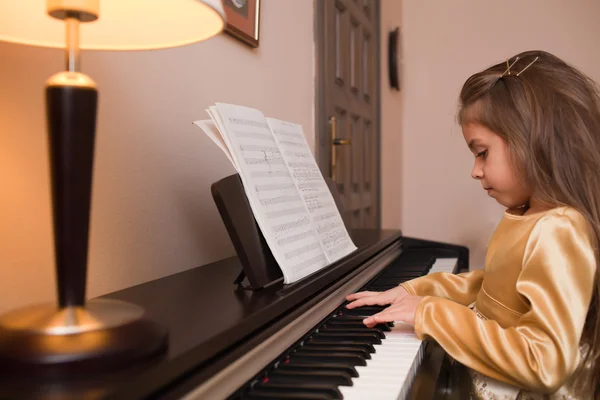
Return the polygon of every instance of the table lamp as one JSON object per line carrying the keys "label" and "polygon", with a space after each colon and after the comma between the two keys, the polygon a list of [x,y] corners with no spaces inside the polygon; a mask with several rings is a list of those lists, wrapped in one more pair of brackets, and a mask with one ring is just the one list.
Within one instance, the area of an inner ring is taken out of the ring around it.
{"label": "table lamp", "polygon": [[98,91],[92,78],[80,72],[80,49],[105,50],[147,50],[180,46],[204,40],[221,32],[225,23],[225,14],[221,0],[1,0],[0,5],[0,40],[36,46],[65,48],[66,70],[49,77],[46,88],[46,111],[51,180],[55,261],[58,300],[57,304],[32,306],[8,312],[0,317],[0,371],[81,371],[116,367],[161,354],[167,347],[167,330],[155,321],[138,305],[114,300],[94,299],[86,302],[86,287],[89,222]]}

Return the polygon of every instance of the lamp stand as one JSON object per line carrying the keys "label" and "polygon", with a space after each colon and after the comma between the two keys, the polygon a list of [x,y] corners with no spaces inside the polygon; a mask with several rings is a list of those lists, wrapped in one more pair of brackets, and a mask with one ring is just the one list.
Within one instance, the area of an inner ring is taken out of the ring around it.
{"label": "lamp stand", "polygon": [[167,331],[148,316],[141,307],[120,301],[98,299],[85,302],[90,211],[97,102],[98,95],[95,83],[87,76],[78,71],[79,63],[78,29],[80,21],[91,20],[88,14],[65,12],[51,15],[66,20],[67,30],[67,70],[51,77],[47,84],[46,97],[52,192],[55,258],[58,295],[58,307],[54,305],[34,306],[10,312],[0,317],[0,368],[1,372],[98,371],[128,365],[135,361],[148,358],[164,351],[167,346]]}

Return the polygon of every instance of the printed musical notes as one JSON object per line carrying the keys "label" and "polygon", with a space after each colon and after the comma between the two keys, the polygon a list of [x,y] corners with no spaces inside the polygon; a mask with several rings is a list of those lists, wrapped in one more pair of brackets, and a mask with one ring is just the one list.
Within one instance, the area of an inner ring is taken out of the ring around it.
{"label": "printed musical notes", "polygon": [[228,156],[238,171],[247,197],[261,231],[283,273],[285,283],[294,282],[321,269],[356,249],[347,232],[329,189],[323,178],[305,139],[301,126],[283,121],[267,118],[258,110],[229,104],[218,103],[206,110],[212,119],[195,122]]}
{"label": "printed musical notes", "polygon": [[355,250],[356,248],[348,234],[334,200],[305,139],[303,131],[300,125],[271,118],[266,118],[281,151],[285,156],[285,160],[300,192],[325,251],[329,261],[333,262]]}

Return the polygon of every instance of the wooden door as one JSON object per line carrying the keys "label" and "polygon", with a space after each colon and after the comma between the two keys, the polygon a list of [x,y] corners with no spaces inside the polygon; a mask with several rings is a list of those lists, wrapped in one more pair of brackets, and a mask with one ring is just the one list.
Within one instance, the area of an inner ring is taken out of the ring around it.
{"label": "wooden door", "polygon": [[379,0],[316,0],[317,86],[317,135],[316,150],[318,163],[324,175],[329,176],[335,181],[344,207],[343,214],[349,228],[380,228],[380,218],[379,117],[380,113],[379,94]]}

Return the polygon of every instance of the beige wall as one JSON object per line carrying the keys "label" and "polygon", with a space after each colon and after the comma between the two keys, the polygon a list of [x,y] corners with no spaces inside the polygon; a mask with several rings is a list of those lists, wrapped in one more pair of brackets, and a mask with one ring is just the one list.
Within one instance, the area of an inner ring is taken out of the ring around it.
{"label": "beige wall", "polygon": [[[210,194],[210,183],[235,172],[226,159],[192,121],[206,117],[205,107],[217,101],[232,102],[260,108],[267,114],[302,124],[312,147],[314,98],[313,1],[265,0],[263,4],[260,47],[255,51],[226,35],[190,46],[153,52],[125,53],[83,53],[83,69],[99,84],[100,94],[91,226],[88,296],[92,297],[174,273],[231,255],[233,250]],[[0,313],[14,307],[42,301],[52,301],[55,295],[47,151],[44,115],[43,90],[45,79],[63,67],[63,54],[59,51],[0,43],[0,229]]]}
{"label": "beige wall", "polygon": [[[600,52],[597,47],[600,34],[600,2],[593,0],[566,1],[562,0],[507,0],[500,2],[473,0],[404,0],[402,19],[405,69],[402,96],[403,111],[402,124],[402,197],[400,203],[404,234],[466,244],[472,249],[472,266],[478,267],[483,265],[485,246],[502,213],[502,208],[486,195],[478,183],[469,178],[473,158],[463,141],[461,130],[454,122],[458,95],[462,84],[469,75],[520,51],[537,48],[552,52],[579,67],[600,82]],[[394,176],[388,173],[385,185],[397,184]]]}
{"label": "beige wall", "polygon": [[[381,177],[382,185],[381,190],[382,228],[398,228],[402,226],[401,203],[403,194],[402,165],[402,150],[403,92],[390,89],[389,80],[388,57],[388,33],[398,27],[402,25],[402,0],[381,0],[381,55],[380,59],[381,83]],[[400,66],[403,61],[401,53],[396,59]]]}
{"label": "beige wall", "polygon": [[[209,193],[210,184],[234,171],[225,158],[191,121],[205,117],[204,107],[219,100],[256,106],[267,114],[302,123],[312,147],[314,140],[313,1],[263,0],[261,48],[253,50],[225,35],[195,45],[156,52],[124,53],[84,53],[83,69],[98,82],[101,97],[96,149],[88,293],[90,297],[148,281],[231,255],[233,250]],[[592,0],[578,0],[576,7],[562,0],[508,0],[503,4],[470,0],[437,1],[425,0],[382,0],[382,123],[383,227],[402,228],[406,234],[467,244],[472,247],[474,266],[481,265],[486,242],[502,211],[469,177],[472,158],[463,144],[460,129],[453,123],[459,87],[470,73],[521,50],[537,47],[553,51],[578,65],[595,78],[600,80],[600,54],[594,45],[599,33],[600,4]],[[0,292],[0,312],[22,305],[54,299],[54,277],[43,90],[45,79],[62,68],[62,54],[59,50],[36,49],[0,43]],[[390,92],[387,79],[387,31],[402,26],[404,72],[401,92]]]}

